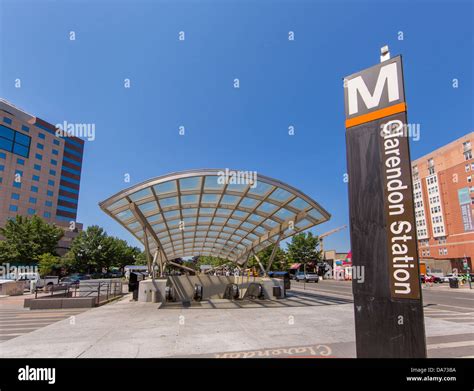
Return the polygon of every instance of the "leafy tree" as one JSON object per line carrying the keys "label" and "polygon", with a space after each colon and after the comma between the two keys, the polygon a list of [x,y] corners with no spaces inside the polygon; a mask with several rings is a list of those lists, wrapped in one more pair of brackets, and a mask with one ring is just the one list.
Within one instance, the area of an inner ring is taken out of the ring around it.
{"label": "leafy tree", "polygon": [[56,272],[61,269],[62,266],[60,258],[49,253],[41,254],[38,258],[38,266],[40,275],[43,276],[55,273]]}
{"label": "leafy tree", "polygon": [[196,269],[194,270],[200,270],[200,266],[203,265],[210,265],[211,267],[215,267],[223,265],[227,263],[229,263],[229,261],[225,259],[211,256],[199,256],[193,258],[193,266],[190,266]]}
{"label": "leafy tree", "polygon": [[[288,260],[286,252],[282,249],[279,246],[276,250],[275,256],[273,260],[272,264],[270,268],[271,271],[286,270],[288,267]],[[257,255],[261,262],[264,267],[267,267],[273,250],[275,245],[272,244],[259,252]],[[254,257],[253,257],[250,267],[256,266],[258,271],[260,268]]]}
{"label": "leafy tree", "polygon": [[319,249],[319,244],[320,244],[318,236],[314,236],[310,231],[306,233],[300,233],[293,236],[290,244],[288,244],[288,256],[291,261],[294,262],[306,264],[309,262],[313,262],[317,263],[322,259],[322,255]]}
{"label": "leafy tree", "polygon": [[108,269],[112,261],[113,251],[113,241],[100,226],[90,226],[84,231],[80,232],[78,236],[72,242],[71,247],[65,258],[66,263],[69,269],[76,272],[86,272],[88,273],[100,271],[104,268]]}
{"label": "leafy tree", "polygon": [[91,226],[84,230],[73,240],[70,251],[65,255],[65,264],[69,270],[77,272],[84,272],[88,273],[95,272],[109,271],[111,267],[116,267],[122,270],[127,264],[146,264],[146,258],[143,253],[139,248],[129,246],[125,240],[110,236],[99,226]]}
{"label": "leafy tree", "polygon": [[37,216],[30,218],[18,215],[16,218],[8,220],[3,228],[0,228],[0,233],[4,238],[0,243],[0,261],[3,262],[27,264],[32,264],[37,262],[39,256],[43,254],[48,253],[55,255],[58,242],[64,234],[63,230],[53,224],[49,224]]}
{"label": "leafy tree", "polygon": [[146,258],[144,253],[137,247],[132,247],[128,245],[126,241],[115,237],[110,237],[111,241],[112,258],[109,265],[106,267],[116,267],[123,271],[123,270],[126,265],[130,265],[137,264],[137,261],[140,261],[140,255],[143,259],[145,265],[146,263]]}

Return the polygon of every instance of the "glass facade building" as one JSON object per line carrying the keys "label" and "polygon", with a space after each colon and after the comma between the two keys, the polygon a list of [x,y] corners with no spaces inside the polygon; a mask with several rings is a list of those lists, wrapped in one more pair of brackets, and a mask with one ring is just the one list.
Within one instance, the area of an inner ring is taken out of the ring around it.
{"label": "glass facade building", "polygon": [[[57,134],[57,130],[55,126],[18,108],[5,100],[0,99],[0,226],[4,225],[7,219],[20,215],[29,216],[36,215],[51,223],[55,223],[63,227],[74,226],[80,228],[81,224],[76,224],[84,145],[84,141],[73,136],[64,137]],[[66,242],[69,235],[65,235]]]}

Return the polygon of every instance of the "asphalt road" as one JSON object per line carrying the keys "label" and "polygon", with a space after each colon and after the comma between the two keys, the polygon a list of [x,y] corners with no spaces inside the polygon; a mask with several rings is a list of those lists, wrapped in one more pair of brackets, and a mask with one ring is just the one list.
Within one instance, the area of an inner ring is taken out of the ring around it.
{"label": "asphalt road", "polygon": [[[453,329],[462,324],[474,326],[474,289],[470,290],[465,287],[457,289],[451,289],[448,284],[435,284],[432,286],[422,286],[422,293],[425,318],[430,318],[444,320],[452,323]],[[441,357],[474,357],[474,333],[461,333],[454,335],[431,336],[427,338],[427,343],[428,357],[432,358]],[[352,283],[348,281],[323,280],[318,283],[307,283],[307,284],[292,282],[292,290],[293,294],[318,294],[352,301]]]}
{"label": "asphalt road", "polygon": [[[425,308],[431,308],[435,307],[439,309],[456,312],[466,312],[464,313],[474,312],[474,289],[470,290],[466,287],[455,289],[449,288],[448,284],[433,284],[433,286],[422,286],[423,303]],[[352,298],[352,283],[349,281],[344,281],[324,280],[317,283],[305,283],[292,281],[292,288],[302,290],[305,286],[305,290],[318,292],[346,298]]]}

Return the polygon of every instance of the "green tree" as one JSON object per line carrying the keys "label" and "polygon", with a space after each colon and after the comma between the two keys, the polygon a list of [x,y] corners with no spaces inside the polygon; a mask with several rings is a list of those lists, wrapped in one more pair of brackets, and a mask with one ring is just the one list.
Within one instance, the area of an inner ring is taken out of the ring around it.
{"label": "green tree", "polygon": [[201,265],[209,265],[213,267],[215,267],[223,265],[230,262],[231,261],[229,261],[225,259],[211,256],[201,256],[193,258],[193,266],[190,266],[199,271]]}
{"label": "green tree", "polygon": [[65,264],[70,271],[90,273],[95,272],[109,271],[111,267],[116,267],[123,271],[124,266],[131,264],[146,264],[146,259],[143,252],[139,248],[129,246],[125,240],[110,236],[99,226],[90,226],[86,230],[81,232],[72,242],[70,251],[66,255],[64,259]]}
{"label": "green tree", "polygon": [[[287,255],[285,251],[279,247],[277,247],[275,255],[271,266],[269,271],[286,271],[288,267],[288,260]],[[259,252],[257,255],[259,258],[262,264],[265,268],[267,267],[273,250],[275,245],[276,244],[272,244]],[[253,256],[253,259],[249,267],[256,266],[258,271],[261,269]]]}
{"label": "green tree", "polygon": [[46,275],[53,274],[60,270],[62,266],[62,264],[59,257],[53,255],[49,253],[41,254],[38,258],[38,266],[39,272],[42,277]]}
{"label": "green tree", "polygon": [[89,273],[102,271],[103,268],[108,269],[113,261],[113,250],[114,246],[113,239],[109,237],[101,227],[95,225],[89,227],[84,231],[80,232],[78,236],[72,242],[71,247],[65,258],[66,264],[69,270],[77,272],[84,272]]}
{"label": "green tree", "polygon": [[116,267],[123,271],[123,270],[126,265],[130,265],[137,264],[137,261],[140,261],[141,254],[146,265],[146,258],[140,249],[136,247],[129,246],[126,241],[115,237],[111,237],[111,246],[112,258],[110,264],[111,267]]}
{"label": "green tree", "polygon": [[320,242],[318,236],[314,236],[310,231],[306,233],[300,233],[292,237],[292,241],[288,246],[287,253],[288,251],[288,258],[293,262],[306,264],[310,262],[318,263],[322,259],[321,252],[319,249]]}
{"label": "green tree", "polygon": [[16,216],[16,218],[8,220],[3,228],[0,228],[0,233],[4,238],[0,243],[0,262],[18,263],[25,264],[32,264],[37,262],[40,255],[47,253],[55,255],[58,242],[64,234],[63,230],[53,224],[49,224],[37,216],[31,218],[20,216]]}

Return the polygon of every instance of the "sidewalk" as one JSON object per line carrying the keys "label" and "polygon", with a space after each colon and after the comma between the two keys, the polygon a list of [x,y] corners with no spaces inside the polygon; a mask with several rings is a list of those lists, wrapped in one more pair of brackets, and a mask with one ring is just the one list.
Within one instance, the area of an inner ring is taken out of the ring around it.
{"label": "sidewalk", "polygon": [[[269,306],[257,308],[223,309],[193,308],[158,309],[158,304],[130,302],[130,294],[120,301],[90,310],[76,316],[73,324],[66,319],[0,344],[0,357],[56,357],[60,358],[125,357],[185,357],[199,355],[221,355],[227,352],[239,352],[297,348],[306,350],[290,351],[303,353],[318,347],[321,356],[344,357],[355,357],[355,335],[352,303],[342,303],[321,299],[295,306],[287,307],[282,299],[280,307]],[[474,325],[458,324],[454,328],[452,322],[433,318],[425,318],[427,337],[439,337],[435,343],[441,346],[445,337],[461,334],[474,336]],[[469,355],[469,351],[463,351],[462,355]]]}

